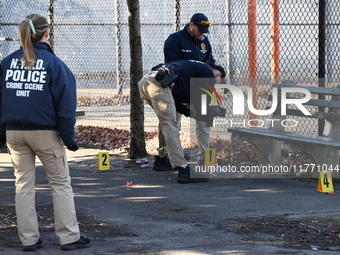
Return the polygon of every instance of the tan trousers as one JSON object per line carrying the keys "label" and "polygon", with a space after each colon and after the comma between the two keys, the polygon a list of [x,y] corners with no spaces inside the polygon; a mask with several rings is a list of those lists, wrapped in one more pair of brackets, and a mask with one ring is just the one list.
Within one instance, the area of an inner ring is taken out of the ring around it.
{"label": "tan trousers", "polygon": [[[197,154],[199,163],[200,161],[204,162],[205,158],[205,151],[210,148],[209,147],[210,127],[207,126],[205,122],[199,121],[196,120],[196,126],[195,130],[197,139],[198,147],[198,154]],[[167,154],[166,148],[166,144],[163,133],[159,130],[159,146],[158,150],[161,155]],[[179,127],[180,126],[181,116],[181,114],[177,114],[177,119],[179,123]]]}
{"label": "tan trousers", "polygon": [[163,88],[160,82],[155,79],[155,74],[146,74],[138,84],[139,89],[141,97],[152,107],[155,113],[159,120],[159,130],[163,137],[160,137],[160,144],[162,140],[165,146],[166,143],[166,147],[171,164],[173,168],[186,164],[186,161],[183,154],[183,150],[179,136],[180,125],[178,120],[177,115],[174,99],[170,88]]}
{"label": "tan trousers", "polygon": [[77,241],[80,237],[79,227],[77,221],[74,202],[74,198],[66,155],[64,147],[57,132],[49,130],[32,130],[27,131],[17,130],[9,130],[6,132],[7,138],[7,144],[11,153],[11,157],[15,173],[16,180],[15,184],[16,188],[16,194],[15,199],[18,231],[20,240],[24,246],[35,244],[39,238],[38,224],[35,206],[35,156],[38,157],[44,166],[52,193],[54,209],[54,214],[55,232],[59,239],[61,245]]}
{"label": "tan trousers", "polygon": [[198,121],[196,119],[196,133],[199,150],[198,151],[198,160],[204,162],[205,158],[205,151],[210,148],[209,147],[210,129],[211,128],[206,125],[206,122]]}

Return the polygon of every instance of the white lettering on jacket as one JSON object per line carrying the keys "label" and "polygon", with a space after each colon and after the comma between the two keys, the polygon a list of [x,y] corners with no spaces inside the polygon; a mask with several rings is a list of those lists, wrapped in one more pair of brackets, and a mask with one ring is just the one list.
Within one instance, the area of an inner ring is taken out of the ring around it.
{"label": "white lettering on jacket", "polygon": [[6,72],[5,77],[6,85],[6,89],[16,89],[16,96],[21,97],[29,97],[31,91],[44,91],[44,85],[46,82],[47,72],[44,67],[44,61],[41,59],[37,59],[35,65],[32,70],[27,70],[22,62],[17,59],[12,59],[10,64],[10,68]]}

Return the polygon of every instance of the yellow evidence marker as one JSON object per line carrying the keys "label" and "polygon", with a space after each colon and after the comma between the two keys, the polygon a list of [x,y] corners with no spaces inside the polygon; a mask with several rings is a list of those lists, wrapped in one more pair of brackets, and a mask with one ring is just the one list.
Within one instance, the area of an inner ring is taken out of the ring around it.
{"label": "yellow evidence marker", "polygon": [[318,186],[317,191],[330,194],[335,194],[333,186],[331,171],[321,171],[319,177],[318,182]]}
{"label": "yellow evidence marker", "polygon": [[109,152],[99,152],[98,155],[98,169],[101,170],[109,170],[110,168],[110,157]]}
{"label": "yellow evidence marker", "polygon": [[206,149],[205,154],[204,166],[215,166],[217,164],[217,160],[216,149]]}

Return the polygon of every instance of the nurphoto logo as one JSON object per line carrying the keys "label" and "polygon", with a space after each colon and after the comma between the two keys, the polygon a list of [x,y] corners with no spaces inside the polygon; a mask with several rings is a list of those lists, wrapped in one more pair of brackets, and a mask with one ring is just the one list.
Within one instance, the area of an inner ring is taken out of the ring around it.
{"label": "nurphoto logo", "polygon": [[[217,93],[216,89],[228,89],[232,96],[232,115],[245,115],[245,105],[246,103],[250,112],[259,116],[266,116],[272,114],[277,110],[279,100],[280,104],[281,116],[286,116],[286,110],[288,105],[293,105],[306,116],[311,115],[311,114],[303,104],[308,102],[311,98],[311,94],[308,89],[295,87],[285,87],[281,88],[281,94],[278,93],[278,88],[272,88],[272,104],[270,108],[265,110],[257,109],[253,106],[253,90],[249,86],[247,89],[247,101],[242,89],[234,85],[226,84],[215,84],[215,88],[209,87],[210,91],[206,89],[200,89],[207,93],[201,95],[201,101],[202,105],[201,110],[201,115],[207,115],[207,94],[211,97],[213,104],[217,103],[216,97],[217,97],[219,105],[222,105],[221,96]],[[247,122],[249,127],[261,127],[267,122],[273,125],[277,121],[281,121],[281,125],[287,127],[297,126],[297,121],[290,119],[281,120],[275,119],[268,119],[264,120],[256,119],[236,123],[246,126]],[[237,124],[231,120],[227,120],[226,118],[215,118],[214,121],[213,126],[224,124]],[[304,96],[300,98],[289,98],[290,93],[298,93]],[[256,126],[252,125],[251,122],[258,123]]]}
{"label": "nurphoto logo", "polygon": [[202,94],[201,96],[201,100],[202,104],[201,111],[202,115],[207,115],[207,95],[209,95],[214,105],[217,105],[222,106],[222,101],[221,97],[216,90],[216,89],[211,86],[207,84],[202,84],[207,88],[199,88],[207,94]]}

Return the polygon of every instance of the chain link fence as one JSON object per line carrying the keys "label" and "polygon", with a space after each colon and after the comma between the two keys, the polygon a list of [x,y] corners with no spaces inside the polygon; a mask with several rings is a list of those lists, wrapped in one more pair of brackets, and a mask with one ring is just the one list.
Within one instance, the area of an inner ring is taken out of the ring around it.
{"label": "chain link fence", "polygon": [[[319,86],[335,86],[340,74],[339,55],[339,19],[340,2],[321,0],[284,0],[227,0],[223,1],[203,0],[144,0],[140,2],[141,27],[144,71],[148,72],[151,67],[163,61],[163,43],[170,33],[183,28],[193,14],[197,12],[205,13],[213,25],[208,36],[212,44],[214,59],[227,70],[227,82],[245,88],[252,86],[256,88],[258,108],[265,108],[267,103],[265,97],[270,91],[270,85],[275,82],[285,82]],[[101,0],[95,1],[81,0],[38,0],[34,1],[12,0],[1,0],[0,5],[0,35],[1,59],[19,47],[17,28],[20,21],[30,13],[38,13],[48,17],[51,25],[51,45],[56,53],[70,68],[77,78],[78,94],[78,110],[85,110],[85,116],[78,118],[78,124],[108,127],[129,130],[130,121],[129,94],[129,50],[127,6],[125,0]],[[150,106],[145,105],[146,130],[156,130],[158,122]],[[306,123],[306,133],[317,133],[317,125],[313,123]],[[182,129],[189,127],[187,118],[183,118]],[[232,100],[221,91],[226,103]],[[227,133],[226,126],[217,131]],[[230,104],[227,111],[231,112]]]}

